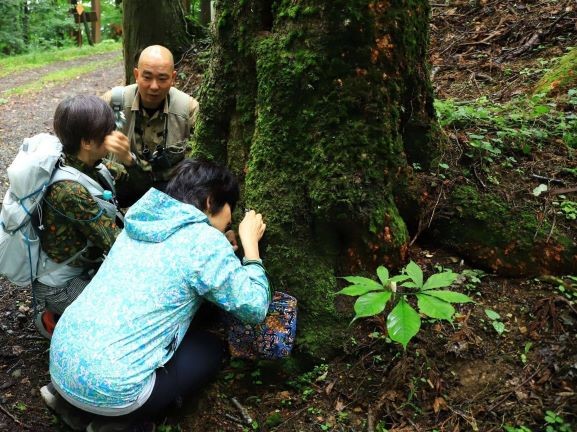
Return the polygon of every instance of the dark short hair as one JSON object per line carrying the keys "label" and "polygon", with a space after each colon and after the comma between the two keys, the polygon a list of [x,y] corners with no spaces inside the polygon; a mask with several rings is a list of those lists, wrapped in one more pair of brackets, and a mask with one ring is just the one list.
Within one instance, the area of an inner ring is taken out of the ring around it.
{"label": "dark short hair", "polygon": [[61,142],[65,153],[76,155],[80,149],[81,140],[94,141],[102,143],[105,137],[112,132],[115,128],[114,114],[111,108],[105,101],[98,97],[91,95],[79,95],[64,99],[57,107],[54,116],[54,131]]}
{"label": "dark short hair", "polygon": [[[179,165],[174,176],[169,182],[164,192],[173,198],[185,203],[193,205],[203,212],[208,210],[210,214],[217,214],[227,202],[233,211],[239,199],[240,193],[238,182],[235,176],[225,167],[210,161],[193,159],[185,159]],[[210,196],[211,207],[208,209],[206,203]]]}

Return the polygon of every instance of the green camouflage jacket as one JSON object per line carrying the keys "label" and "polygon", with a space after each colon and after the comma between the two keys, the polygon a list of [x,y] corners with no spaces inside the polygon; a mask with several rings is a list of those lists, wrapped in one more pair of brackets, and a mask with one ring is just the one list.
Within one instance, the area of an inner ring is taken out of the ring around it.
{"label": "green camouflage jacket", "polygon": [[[71,257],[86,246],[88,239],[94,245],[84,257],[92,260],[96,260],[108,251],[123,227],[117,225],[117,221],[104,213],[96,218],[100,211],[99,206],[85,187],[75,181],[62,181],[53,184],[46,193],[42,209],[42,223],[44,229],[41,233],[41,242],[43,251],[55,262],[62,262]],[[104,165],[108,168],[114,179],[119,207],[125,208],[137,200],[151,185],[150,172],[143,170],[139,163],[127,168],[121,164],[107,160],[103,160]],[[72,155],[64,155],[66,165],[76,168],[93,179],[104,185],[107,185],[96,169],[87,165]],[[78,259],[69,264],[73,266],[96,267],[99,263],[92,264],[84,259]]]}

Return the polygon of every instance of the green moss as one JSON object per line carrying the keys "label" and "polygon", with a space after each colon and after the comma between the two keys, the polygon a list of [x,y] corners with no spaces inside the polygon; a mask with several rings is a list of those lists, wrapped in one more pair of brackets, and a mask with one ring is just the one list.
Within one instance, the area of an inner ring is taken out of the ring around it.
{"label": "green moss", "polygon": [[[258,209],[266,217],[268,245],[265,249],[265,262],[276,289],[294,294],[299,300],[298,351],[321,357],[334,353],[346,336],[352,311],[348,307],[341,311],[334,303],[338,275],[371,270],[379,264],[400,263],[405,257],[409,234],[391,196],[406,171],[403,132],[416,121],[426,126],[428,94],[426,67],[415,65],[426,57],[426,47],[419,46],[426,38],[426,8],[418,11],[415,5],[428,3],[422,0],[387,7],[387,21],[360,0],[302,1],[283,0],[271,4],[273,26],[262,32],[258,2],[224,2],[222,7],[215,50],[208,79],[203,86],[196,150],[206,151],[227,162],[244,181],[243,206]],[[384,47],[376,59],[372,56],[376,40],[385,40],[385,31],[394,39],[391,57]],[[425,33],[407,41],[398,35],[412,20],[418,21],[414,28]],[[423,128],[424,132],[411,135],[413,141],[423,148],[429,149],[430,131]]]}
{"label": "green moss", "polygon": [[577,49],[573,48],[566,54],[560,58],[559,62],[548,71],[544,75],[537,83],[533,92],[533,94],[538,94],[542,93],[549,94],[557,94],[564,93],[571,88],[577,88]]}
{"label": "green moss", "polygon": [[436,224],[433,230],[438,240],[457,251],[464,256],[474,260],[480,265],[505,274],[519,275],[526,274],[539,274],[539,272],[554,272],[558,269],[571,268],[575,265],[575,256],[577,248],[571,237],[550,224],[547,220],[538,220],[533,209],[525,204],[517,203],[514,208],[495,194],[482,193],[470,186],[459,186],[451,193],[451,205],[458,212],[453,216],[450,224],[445,222]]}

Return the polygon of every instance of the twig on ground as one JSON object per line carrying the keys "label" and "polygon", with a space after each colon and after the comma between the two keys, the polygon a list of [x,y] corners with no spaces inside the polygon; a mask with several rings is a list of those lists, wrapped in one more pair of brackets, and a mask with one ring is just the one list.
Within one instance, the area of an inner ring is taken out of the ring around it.
{"label": "twig on ground", "polygon": [[25,429],[30,429],[30,427],[19,420],[12,414],[2,405],[0,403],[0,410],[16,423]]}
{"label": "twig on ground", "polygon": [[546,181],[546,182],[559,184],[564,185],[565,183],[563,180],[552,178],[535,174],[531,174],[531,177],[538,180],[542,181]]}
{"label": "twig on ground", "polygon": [[372,411],[372,407],[370,404],[368,408],[367,419],[367,432],[374,432],[374,416]]}
{"label": "twig on ground", "polygon": [[475,166],[473,166],[473,172],[476,178],[484,189],[488,188],[487,187],[485,183],[484,183],[480,177],[477,172],[477,170]]}
{"label": "twig on ground", "polygon": [[434,218],[434,217],[436,210],[444,191],[442,184],[436,201],[432,211],[430,219],[429,220],[428,227],[429,229],[431,225]]}
{"label": "twig on ground", "polygon": [[553,189],[548,192],[549,195],[558,195],[570,193],[577,192],[577,187],[571,187],[569,188],[565,188]]}
{"label": "twig on ground", "polygon": [[232,397],[231,400],[236,407],[239,411],[243,418],[246,423],[246,424],[251,425],[253,421],[253,420],[248,411],[238,400],[236,397]]}
{"label": "twig on ground", "polygon": [[245,422],[241,419],[231,414],[227,413],[224,414],[225,418],[226,418],[238,424],[244,425]]}

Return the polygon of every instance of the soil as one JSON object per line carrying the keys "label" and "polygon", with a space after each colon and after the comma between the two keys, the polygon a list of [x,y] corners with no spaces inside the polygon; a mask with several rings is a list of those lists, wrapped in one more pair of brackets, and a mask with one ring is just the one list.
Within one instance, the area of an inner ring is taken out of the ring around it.
{"label": "soil", "polygon": [[[460,306],[454,323],[426,322],[406,351],[382,336],[383,323],[377,319],[362,320],[351,326],[351,337],[339,357],[291,373],[271,362],[232,361],[204,393],[174,409],[158,422],[167,431],[395,431],[502,431],[509,424],[515,432],[547,430],[559,432],[577,430],[577,307],[575,303],[575,280],[568,278],[508,279],[470,268],[459,256],[423,243],[412,246],[411,257],[428,275],[444,267],[463,274],[456,289],[471,296],[476,303]],[[577,45],[577,13],[574,1],[452,1],[435,4],[431,24],[431,57],[436,97],[469,100],[485,95],[502,101],[527,92],[538,77],[519,73],[525,69],[537,69],[543,60],[561,55],[567,47]],[[68,431],[43,404],[37,390],[48,381],[48,343],[37,334],[31,321],[30,292],[0,279],[0,431]],[[121,64],[116,68],[85,75],[69,83],[44,89],[40,93],[11,98],[0,106],[0,176],[6,169],[23,137],[50,130],[50,117],[57,102],[67,95],[102,92],[122,81],[123,69]],[[185,77],[179,86],[195,95],[199,71],[190,58],[179,64]],[[545,147],[536,162],[549,172],[555,172],[559,156]],[[491,309],[499,314],[505,330],[499,334],[484,310]],[[547,411],[555,413],[564,420],[547,424]],[[10,77],[0,80],[0,88],[10,88]],[[244,412],[232,401],[232,397],[244,408]],[[14,84],[23,77],[12,77]],[[519,188],[513,182],[506,187]]]}

